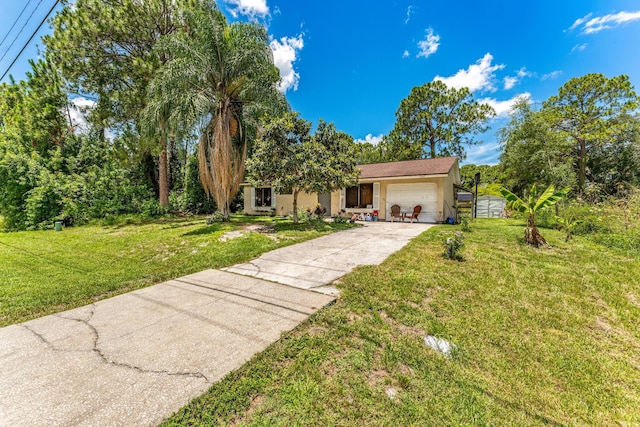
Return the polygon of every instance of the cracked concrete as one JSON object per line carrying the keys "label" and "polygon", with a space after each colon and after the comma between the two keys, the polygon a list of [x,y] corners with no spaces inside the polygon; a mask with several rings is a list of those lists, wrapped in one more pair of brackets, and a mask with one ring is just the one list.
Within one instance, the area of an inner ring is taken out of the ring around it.
{"label": "cracked concrete", "polygon": [[215,270],[207,270],[83,307],[0,329],[0,425],[17,426],[50,425],[155,425],[208,389],[211,384],[240,366],[318,309],[332,301],[330,297],[260,280]]}
{"label": "cracked concrete", "polygon": [[225,269],[204,271],[75,309],[0,329],[0,426],[156,425],[206,390],[215,382],[279,339],[281,333],[292,329],[310,315],[333,300],[337,290],[331,283],[359,265],[378,264],[430,226],[426,224],[366,223],[362,226],[270,252],[250,262]]}

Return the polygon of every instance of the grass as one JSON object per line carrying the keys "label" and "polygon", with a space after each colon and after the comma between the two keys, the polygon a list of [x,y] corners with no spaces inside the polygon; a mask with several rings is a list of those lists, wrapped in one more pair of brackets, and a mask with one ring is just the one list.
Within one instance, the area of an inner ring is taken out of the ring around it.
{"label": "grass", "polygon": [[[248,260],[270,250],[316,237],[334,230],[348,228],[348,224],[308,223],[293,225],[290,220],[268,217],[233,216],[231,222],[206,225],[203,217],[171,218],[111,226],[92,226],[68,228],[60,232],[50,231],[35,231],[8,233],[0,233],[0,327],[72,308],[173,278],[210,268],[219,268]],[[224,242],[217,240],[225,233],[256,223],[274,225],[276,234],[247,233],[240,237]]]}
{"label": "grass", "polygon": [[[640,414],[640,253],[604,247],[579,236],[565,244],[562,232],[541,230],[554,249],[539,250],[521,245],[523,223],[511,220],[476,220],[465,238],[464,262],[443,259],[443,239],[458,227],[436,227],[418,237],[380,266],[362,267],[341,280],[342,294],[336,303],[323,309],[238,370],[231,373],[164,423],[168,425],[338,425],[594,425],[603,426],[638,425]],[[424,336],[430,334],[455,342],[456,350],[450,359],[424,346]],[[387,393],[391,387],[398,393],[392,400]]]}

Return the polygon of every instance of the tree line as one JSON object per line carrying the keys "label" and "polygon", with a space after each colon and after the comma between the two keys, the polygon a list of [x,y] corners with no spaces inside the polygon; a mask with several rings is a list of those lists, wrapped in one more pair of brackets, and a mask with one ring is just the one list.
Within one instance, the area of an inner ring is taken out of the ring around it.
{"label": "tree line", "polygon": [[[273,62],[266,29],[256,23],[228,22],[213,0],[78,0],[65,2],[65,7],[52,19],[53,33],[45,38],[42,60],[34,61],[25,81],[0,84],[0,213],[8,229],[48,227],[54,219],[70,224],[131,212],[155,215],[171,209],[199,213],[220,210],[224,218],[241,206],[240,185],[245,179],[257,185],[268,183],[294,195],[301,191],[327,191],[356,182],[355,164],[455,155],[464,160],[467,148],[482,142],[476,138],[486,130],[496,111],[477,100],[469,90],[451,88],[437,80],[414,88],[398,107],[394,129],[378,144],[354,144],[353,138],[321,120],[312,136],[310,124],[292,112],[284,95],[277,90],[279,73]],[[498,166],[465,165],[461,170],[463,184],[470,187],[477,171],[485,184],[504,185],[520,193],[535,183],[571,188],[579,197],[592,198],[623,192],[626,187],[640,185],[640,131],[637,96],[628,78],[591,74],[569,80],[556,95],[537,105],[522,99],[514,108],[509,123],[498,132],[503,151]],[[72,98],[80,96],[93,100],[86,112],[87,128],[79,132],[73,120]]]}

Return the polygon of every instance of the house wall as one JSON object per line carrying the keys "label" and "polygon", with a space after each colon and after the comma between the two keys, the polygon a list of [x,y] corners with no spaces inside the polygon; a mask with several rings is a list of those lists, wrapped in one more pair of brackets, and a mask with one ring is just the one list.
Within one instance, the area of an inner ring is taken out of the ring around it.
{"label": "house wall", "polygon": [[455,201],[456,193],[453,184],[460,184],[460,173],[457,160],[445,179],[443,179],[442,193],[442,205],[441,210],[443,214],[440,220],[443,220],[449,217],[457,218],[455,207],[456,205]]}
{"label": "house wall", "polygon": [[[293,194],[276,194],[275,199],[276,205],[275,209],[277,215],[287,216],[293,213]],[[252,209],[251,192],[251,186],[247,185],[244,188],[244,212],[248,215],[264,215],[270,213],[270,209],[264,209],[260,210],[256,209]],[[300,192],[297,200],[299,209],[314,209],[318,201],[318,195],[314,193],[312,194]],[[338,195],[338,205],[339,203],[339,193]],[[333,205],[333,196],[332,198],[332,207]]]}
{"label": "house wall", "polygon": [[[293,214],[293,194],[276,194],[276,214],[284,216]],[[298,209],[308,209],[306,208],[314,209],[318,201],[318,196],[315,192],[311,194],[301,192],[298,194],[297,201]]]}

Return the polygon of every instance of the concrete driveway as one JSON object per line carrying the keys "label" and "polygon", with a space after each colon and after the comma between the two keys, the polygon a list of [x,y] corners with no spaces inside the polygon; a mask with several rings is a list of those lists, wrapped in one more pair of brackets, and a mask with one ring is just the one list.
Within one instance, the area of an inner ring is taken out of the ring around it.
{"label": "concrete driveway", "polygon": [[308,289],[331,293],[335,290],[327,285],[360,264],[377,264],[430,226],[422,224],[367,223],[364,227],[337,233],[268,253],[250,263],[229,267],[226,271],[208,270],[98,302],[94,304],[0,329],[0,426],[155,425],[208,389],[211,385],[277,340],[283,332],[290,330],[335,298]]}
{"label": "concrete driveway", "polygon": [[268,252],[247,263],[236,265],[222,269],[229,272],[255,277],[304,289],[308,289],[332,295],[337,294],[337,289],[329,284],[361,265],[376,265],[407,244],[409,240],[433,226],[433,224],[416,223],[362,222],[363,226],[317,238],[309,241]]}

